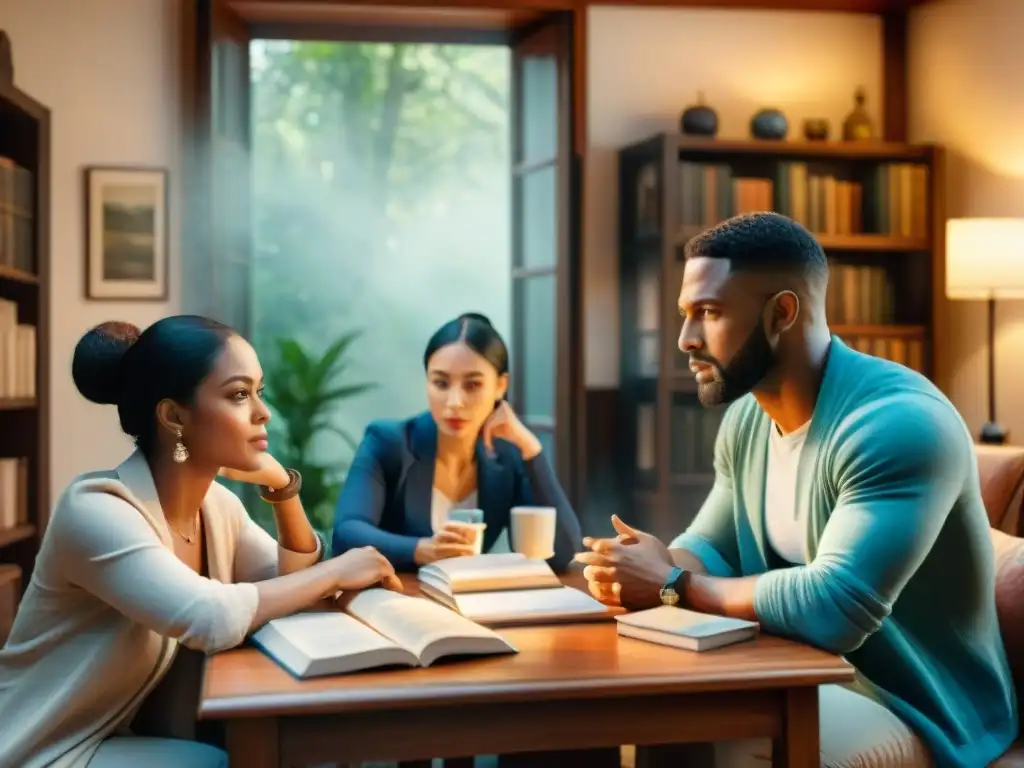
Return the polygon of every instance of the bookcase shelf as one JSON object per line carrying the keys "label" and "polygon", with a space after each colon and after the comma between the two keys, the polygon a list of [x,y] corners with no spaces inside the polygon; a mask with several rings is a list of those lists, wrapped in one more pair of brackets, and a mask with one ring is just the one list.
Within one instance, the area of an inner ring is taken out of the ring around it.
{"label": "bookcase shelf", "polygon": [[0,398],[0,411],[9,410],[29,410],[37,407],[37,400],[33,398]]}
{"label": "bookcase shelf", "polygon": [[39,285],[39,276],[17,268],[6,266],[0,263],[0,281],[9,281],[31,285]]}
{"label": "bookcase shelf", "polygon": [[649,139],[647,143],[663,144],[664,138],[675,142],[682,156],[727,157],[738,155],[769,156],[779,159],[802,158],[849,159],[864,159],[921,162],[927,161],[933,148],[929,145],[909,145],[901,143],[880,141],[849,142],[841,141],[734,140],[705,139],[667,134]]}
{"label": "bookcase shelf", "polygon": [[0,594],[0,630],[9,625],[11,602],[6,596],[29,583],[49,511],[49,406],[48,381],[49,335],[49,225],[50,111],[10,82],[0,81],[0,574],[8,574],[7,593]]}
{"label": "bookcase shelf", "polygon": [[24,524],[9,528],[0,529],[0,549],[32,538],[36,535],[37,531],[36,526],[29,524]]}
{"label": "bookcase shelf", "polygon": [[676,348],[680,323],[675,306],[683,271],[685,244],[693,237],[727,217],[749,211],[774,210],[796,219],[815,234],[831,264],[827,312],[833,333],[854,349],[895,360],[933,378],[936,370],[936,326],[944,269],[943,153],[940,147],[883,142],[813,142],[704,140],[664,133],[620,150],[620,228],[621,352],[618,465],[624,472],[620,481],[641,507],[638,522],[659,536],[671,536],[684,529],[703,501],[713,481],[713,446],[722,414],[721,409],[704,409],[697,400],[697,388],[686,357]]}

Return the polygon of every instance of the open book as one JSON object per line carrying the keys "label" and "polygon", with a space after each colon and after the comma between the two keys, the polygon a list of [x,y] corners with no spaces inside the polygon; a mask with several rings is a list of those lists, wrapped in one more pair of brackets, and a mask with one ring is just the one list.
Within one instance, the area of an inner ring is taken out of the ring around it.
{"label": "open book", "polygon": [[661,606],[651,609],[616,616],[618,635],[694,651],[704,651],[755,638],[760,626],[755,622],[706,614],[672,606]]}
{"label": "open book", "polygon": [[602,619],[611,615],[605,606],[581,590],[564,586],[545,560],[529,559],[519,553],[503,553],[445,559],[419,568],[418,577],[421,592],[466,617],[485,625],[537,624]]}
{"label": "open book", "polygon": [[351,672],[376,667],[397,665],[426,667],[441,657],[463,655],[486,655],[518,652],[516,648],[492,631],[427,600],[407,596],[383,589],[372,589],[360,593],[350,600],[344,611],[307,612],[272,620],[251,636],[253,643],[297,677],[302,678]]}

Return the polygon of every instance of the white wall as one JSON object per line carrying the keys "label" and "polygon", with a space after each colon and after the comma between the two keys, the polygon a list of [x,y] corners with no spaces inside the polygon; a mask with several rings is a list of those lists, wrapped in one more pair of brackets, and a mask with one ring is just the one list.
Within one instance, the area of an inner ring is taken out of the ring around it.
{"label": "white wall", "polygon": [[[1024,4],[1020,0],[944,0],[913,9],[910,18],[910,140],[941,143],[948,148],[947,203],[949,217],[998,216],[1024,216]],[[987,314],[983,302],[950,302],[949,343],[953,360],[952,399],[974,431],[987,418]],[[998,304],[997,371],[997,418],[1009,430],[1011,443],[1024,444],[1024,400],[1021,396],[1020,360],[1024,357],[1024,302],[1006,301]]]}
{"label": "white wall", "polygon": [[[79,396],[70,377],[70,363],[74,346],[85,329],[108,319],[131,321],[143,327],[177,310],[179,293],[178,254],[180,147],[178,35],[179,17],[176,0],[0,0],[0,26],[12,39],[16,85],[50,108],[52,115],[51,226],[51,404],[52,491],[54,500],[75,473],[115,465],[132,447],[120,431],[114,409],[92,405]],[[170,303],[108,303],[84,300],[84,211],[82,167],[100,164],[163,166],[170,170]]]}
{"label": "white wall", "polygon": [[750,116],[766,105],[782,109],[789,119],[791,137],[799,135],[804,117],[826,117],[832,124],[833,136],[852,107],[854,90],[862,84],[868,92],[867,106],[881,131],[881,26],[879,17],[849,14],[641,8],[602,6],[589,10],[587,121],[589,144],[586,154],[584,288],[587,299],[585,325],[585,380],[588,387],[615,387],[619,379],[619,319],[617,229],[618,207],[618,148],[658,132],[677,131],[680,114],[703,90],[706,103],[718,110],[720,138],[747,138]]}

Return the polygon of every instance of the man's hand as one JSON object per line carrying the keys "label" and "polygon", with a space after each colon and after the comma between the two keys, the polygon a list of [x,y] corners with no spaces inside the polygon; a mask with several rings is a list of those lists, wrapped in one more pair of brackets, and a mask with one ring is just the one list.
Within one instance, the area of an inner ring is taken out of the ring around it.
{"label": "man's hand", "polygon": [[620,605],[631,610],[639,610],[660,605],[660,592],[675,564],[667,547],[653,535],[631,528],[614,514],[611,519],[618,536],[613,539],[594,539],[587,536],[582,543],[591,550],[576,554],[575,561],[585,564],[584,575],[591,593],[595,598],[608,605]]}

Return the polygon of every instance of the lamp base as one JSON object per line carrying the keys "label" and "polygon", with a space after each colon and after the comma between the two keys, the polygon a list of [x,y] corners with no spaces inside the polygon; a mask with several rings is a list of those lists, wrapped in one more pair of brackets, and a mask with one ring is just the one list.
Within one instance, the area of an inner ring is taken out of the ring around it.
{"label": "lamp base", "polygon": [[994,445],[1002,445],[1006,444],[1008,437],[1008,433],[1000,426],[993,422],[987,422],[982,426],[978,441],[983,444]]}

